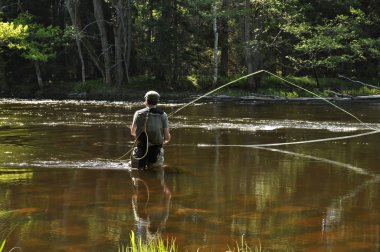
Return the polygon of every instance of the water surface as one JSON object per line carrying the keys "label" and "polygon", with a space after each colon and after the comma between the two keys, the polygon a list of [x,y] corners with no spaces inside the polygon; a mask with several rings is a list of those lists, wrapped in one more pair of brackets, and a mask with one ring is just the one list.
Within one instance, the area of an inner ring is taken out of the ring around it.
{"label": "water surface", "polygon": [[[129,133],[133,112],[141,107],[143,103],[71,101],[0,100],[0,226],[3,239],[7,238],[7,248],[20,247],[25,251],[116,251],[120,243],[127,244],[131,229],[145,239],[153,239],[156,235],[174,237],[181,251],[225,251],[244,236],[249,245],[261,244],[264,251],[380,251],[380,158],[379,151],[380,133],[338,140],[339,137],[364,133],[380,128],[380,103],[339,104],[367,124],[365,125],[328,104],[281,104],[229,102],[221,103],[200,103],[184,109],[170,117],[172,141],[165,149],[166,168],[162,171],[148,172],[129,171],[126,158],[118,159],[130,150],[133,140]],[[266,144],[295,142],[336,138],[330,141],[266,147],[251,147]],[[162,108],[168,113],[178,108],[179,104],[163,104]]]}

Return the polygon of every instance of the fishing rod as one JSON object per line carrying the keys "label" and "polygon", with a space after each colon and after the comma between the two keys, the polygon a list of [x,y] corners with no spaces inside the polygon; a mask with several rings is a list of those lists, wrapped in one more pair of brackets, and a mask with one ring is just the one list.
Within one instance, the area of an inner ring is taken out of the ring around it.
{"label": "fishing rod", "polygon": [[[264,73],[272,76],[288,84],[304,91],[322,100],[341,111],[353,118],[364,126],[373,132],[361,134],[336,138],[320,139],[313,140],[307,141],[291,142],[283,143],[276,143],[264,145],[256,145],[261,147],[266,146],[276,146],[293,144],[297,144],[313,142],[319,142],[351,138],[366,135],[378,133],[380,132],[380,129],[372,127],[351,113],[337,105],[325,98],[307,89],[292,82],[287,80],[284,78],[269,71],[263,69],[252,73],[248,74],[236,79],[229,82],[206,93],[191,101],[185,104],[174,111],[168,114],[168,119],[174,115],[185,108],[191,105],[205,97],[217,91],[249,77]],[[130,153],[133,150],[133,146],[129,151],[120,157],[115,160],[120,160]],[[200,144],[198,146],[202,147],[206,147],[217,146],[215,145],[204,145]],[[238,146],[236,145],[223,145],[226,146]]]}
{"label": "fishing rod", "polygon": [[257,75],[263,72],[265,72],[265,70],[260,70],[255,72],[241,77],[227,83],[206,93],[197,98],[182,106],[176,110],[170,113],[169,112],[168,118],[177,113],[183,109],[187,107],[201,99],[217,91],[226,87],[239,81],[255,75]]}

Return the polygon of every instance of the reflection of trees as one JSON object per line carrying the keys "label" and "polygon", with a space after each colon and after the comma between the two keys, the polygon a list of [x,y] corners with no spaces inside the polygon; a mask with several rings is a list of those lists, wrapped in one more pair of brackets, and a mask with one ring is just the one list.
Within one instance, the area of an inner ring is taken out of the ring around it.
{"label": "reflection of trees", "polygon": [[[336,227],[345,232],[345,240],[358,230],[349,230],[360,214],[359,208],[367,209],[372,215],[379,206],[378,200],[380,197],[379,184],[376,179],[372,180],[371,170],[377,170],[380,156],[375,151],[378,135],[364,136],[359,139],[352,139],[282,147],[283,150],[270,151],[261,149],[216,146],[220,144],[231,145],[247,145],[319,139],[347,135],[347,132],[332,132],[323,128],[312,129],[283,128],[271,131],[244,131],[235,127],[220,128],[221,123],[230,123],[235,126],[242,122],[233,120],[247,117],[247,122],[252,118],[250,124],[255,125],[255,120],[309,120],[316,123],[322,121],[328,125],[330,120],[334,131],[334,123],[340,115],[323,105],[285,105],[287,109],[281,109],[279,105],[235,105],[226,104],[206,104],[190,107],[180,112],[183,117],[173,117],[172,121],[178,120],[183,128],[175,128],[176,133],[175,142],[195,145],[178,148],[170,148],[168,160],[178,165],[186,165],[197,176],[181,176],[170,178],[174,195],[181,194],[173,203],[174,212],[179,222],[176,228],[182,229],[180,233],[188,233],[200,240],[210,239],[219,234],[215,229],[219,229],[225,234],[238,236],[245,234],[256,237],[273,239],[272,235],[279,239],[274,242],[292,244],[312,239],[310,244],[324,243],[330,233],[322,230],[336,230],[335,236],[340,234]],[[339,118],[344,128],[350,129],[351,119]],[[197,143],[213,144],[215,148],[196,148]],[[369,233],[368,229],[357,232]],[[299,241],[290,239],[296,239],[303,235]],[[212,228],[205,227],[205,223]],[[221,235],[220,239],[226,238]]]}
{"label": "reflection of trees", "polygon": [[2,211],[0,217],[1,227],[17,225],[17,227],[7,239],[7,244],[17,245],[28,251],[35,251],[64,250],[70,247],[80,248],[84,250],[92,250],[96,248],[106,252],[123,239],[129,239],[129,224],[133,224],[133,214],[129,202],[131,195],[128,176],[125,172],[115,171],[56,169],[48,169],[28,169],[33,171],[32,176],[28,176],[23,182],[19,181],[14,182],[12,176],[8,183],[0,181],[1,194],[5,197],[0,200],[0,207]]}
{"label": "reflection of trees", "polygon": [[[247,228],[247,222],[244,218],[244,214],[235,216],[237,217],[233,222],[237,223],[241,222],[243,226],[237,225],[244,232],[255,232],[260,233],[271,232],[276,232],[281,234],[281,229],[286,229],[288,234],[301,235],[299,233],[302,229],[297,225],[299,221],[309,215],[318,217],[320,220],[321,235],[328,245],[335,242],[337,238],[344,239],[349,235],[346,229],[345,213],[347,206],[357,198],[359,193],[368,190],[367,194],[371,196],[366,198],[361,197],[360,200],[363,201],[364,208],[373,206],[373,199],[379,196],[376,186],[380,181],[380,176],[372,173],[364,169],[352,165],[310,155],[270,148],[256,148],[268,151],[280,153],[292,156],[296,158],[293,162],[289,162],[289,169],[301,166],[311,168],[306,162],[310,160],[318,161],[320,169],[329,164],[338,167],[344,168],[350,171],[349,180],[352,174],[366,178],[371,177],[362,183],[357,184],[356,186],[351,184],[339,186],[342,182],[330,180],[332,178],[325,178],[328,182],[320,180],[320,195],[313,196],[314,200],[308,200],[308,206],[313,201],[318,205],[326,205],[323,216],[316,215],[315,210],[312,208],[300,205],[294,205],[291,203],[286,203],[287,197],[282,200],[276,199],[277,202],[285,201],[284,205],[280,207],[266,207],[258,214],[247,215],[249,228]],[[293,185],[290,179],[290,187],[294,189],[290,193],[289,198],[290,202],[299,202],[299,194],[295,180]],[[265,194],[265,187],[261,187],[264,193],[257,192],[259,197],[266,198],[266,195],[273,197],[274,192],[276,197],[283,197],[286,195],[271,191],[272,194]],[[288,181],[288,177],[300,177],[299,175],[282,173],[282,180]],[[266,217],[261,214],[264,210],[274,212]],[[263,219],[267,219],[267,225],[263,225]],[[314,180],[317,181],[319,177],[314,174]],[[330,199],[335,192],[337,198]],[[310,180],[300,182],[303,184],[310,182]],[[261,178],[255,182],[260,185]],[[269,177],[264,184],[268,184]],[[300,200],[305,202],[305,198]],[[339,188],[338,191],[333,189]],[[325,202],[317,202],[322,200]]]}
{"label": "reflection of trees", "polygon": [[[197,150],[189,147],[174,151],[179,157],[188,151],[192,157],[197,157],[196,164],[193,168],[197,176],[180,176],[172,178],[173,193],[181,193],[181,197],[177,198],[173,206],[179,221],[178,227],[184,231],[191,230],[196,230],[194,236],[198,235],[200,240],[202,234],[213,234],[215,228],[229,232],[238,237],[243,233],[264,239],[273,233],[286,243],[298,243],[288,239],[310,233],[322,242],[325,238],[322,229],[330,228],[336,225],[343,228],[347,223],[347,216],[342,212],[350,210],[351,205],[359,203],[347,201],[357,196],[361,191],[360,203],[372,210],[375,203],[373,199],[379,199],[378,182],[375,178],[372,182],[367,181],[372,175],[370,171],[356,166],[356,162],[347,164],[334,160],[348,160],[343,156],[337,155],[336,159],[319,158],[318,156],[328,156],[330,144],[323,148],[312,146],[286,148],[286,151],[275,149],[230,148],[223,147]],[[214,142],[232,143],[242,141],[239,135],[229,134],[222,131],[216,131]],[[203,222],[214,228],[203,227]],[[187,135],[188,139],[197,138],[192,135]],[[312,155],[299,154],[303,152],[312,153]],[[243,134],[248,142],[250,136]],[[295,148],[298,152],[287,151]],[[201,142],[212,142],[208,139]],[[193,185],[188,188],[183,185]]]}

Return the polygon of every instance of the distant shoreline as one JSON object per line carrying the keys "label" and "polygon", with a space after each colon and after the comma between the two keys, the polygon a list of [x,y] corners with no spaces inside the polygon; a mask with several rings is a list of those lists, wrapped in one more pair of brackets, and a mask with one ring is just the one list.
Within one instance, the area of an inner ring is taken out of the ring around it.
{"label": "distant shoreline", "polygon": [[[365,96],[323,97],[323,99],[316,97],[302,97],[292,98],[269,95],[253,94],[246,96],[220,95],[212,95],[203,97],[200,101],[227,102],[245,102],[249,103],[253,102],[282,103],[324,103],[326,99],[328,102],[358,103],[369,102],[380,103],[380,95],[369,95]],[[48,95],[19,97],[17,96],[0,96],[0,99],[34,99],[41,100],[45,99],[60,100],[80,100],[113,101],[126,101],[137,102],[142,101],[146,90],[133,90],[120,95],[104,94],[88,94],[84,92],[78,93],[74,93],[63,95],[56,95],[48,96]],[[161,99],[163,103],[170,102],[189,102],[198,98],[203,95],[202,93],[190,92],[176,93],[178,92],[166,92],[161,92]]]}
{"label": "distant shoreline", "polygon": [[380,102],[380,95],[357,96],[343,97],[322,97],[323,99],[316,97],[302,97],[292,98],[264,95],[254,96],[256,95],[248,96],[244,96],[238,97],[222,95],[215,96],[205,97],[205,99],[211,99],[217,101],[238,101],[247,102],[251,101],[270,102],[284,102],[307,103],[315,103],[326,102],[323,100],[327,100],[331,102]]}

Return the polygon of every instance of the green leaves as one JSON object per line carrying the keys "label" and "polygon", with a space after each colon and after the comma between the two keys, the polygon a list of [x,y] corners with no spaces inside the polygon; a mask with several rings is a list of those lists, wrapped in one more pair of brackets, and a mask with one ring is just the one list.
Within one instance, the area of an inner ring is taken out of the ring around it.
{"label": "green leaves", "polygon": [[51,25],[46,27],[40,24],[33,22],[31,14],[25,13],[20,15],[12,22],[0,22],[0,43],[5,44],[7,47],[23,51],[21,55],[25,58],[30,60],[46,62],[50,59],[55,57],[57,47],[61,46],[62,38],[62,32],[60,28]]}
{"label": "green leaves", "polygon": [[28,26],[26,25],[16,24],[12,22],[0,22],[0,45],[3,44],[11,48],[23,49],[23,47],[19,42],[23,40],[27,37],[28,33]]}
{"label": "green leaves", "polygon": [[283,30],[295,36],[298,41],[294,46],[294,49],[297,54],[287,58],[304,68],[311,68],[320,67],[329,69],[338,67],[344,65],[351,64],[379,57],[380,53],[379,39],[375,39],[366,34],[366,27],[372,25],[363,11],[350,7],[350,14],[340,14],[332,19],[323,19],[321,23],[314,25],[306,21],[302,22],[297,25],[285,26]]}
{"label": "green leaves", "polygon": [[62,34],[61,30],[57,27],[52,26],[44,27],[38,24],[32,24],[31,26],[30,33],[28,39],[24,41],[26,50],[21,54],[27,59],[37,61],[47,62],[50,58],[54,58],[56,55],[56,48],[60,46],[61,38],[61,34]]}

